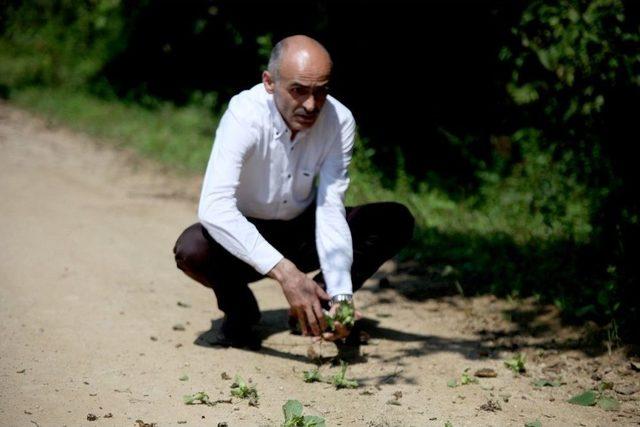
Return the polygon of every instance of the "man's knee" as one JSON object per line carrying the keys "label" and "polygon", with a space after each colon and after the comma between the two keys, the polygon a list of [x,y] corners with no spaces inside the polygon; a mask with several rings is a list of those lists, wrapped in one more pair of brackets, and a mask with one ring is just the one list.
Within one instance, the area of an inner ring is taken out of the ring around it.
{"label": "man's knee", "polygon": [[176,242],[173,249],[174,256],[177,268],[185,272],[192,271],[198,271],[205,265],[208,254],[208,243],[202,234],[201,228],[201,224],[194,224],[186,229],[181,235]]}
{"label": "man's knee", "polygon": [[402,204],[395,202],[389,202],[386,207],[386,212],[385,216],[389,221],[389,223],[395,225],[391,228],[393,229],[394,239],[401,247],[404,246],[410,242],[413,236],[415,225],[415,218],[407,207]]}

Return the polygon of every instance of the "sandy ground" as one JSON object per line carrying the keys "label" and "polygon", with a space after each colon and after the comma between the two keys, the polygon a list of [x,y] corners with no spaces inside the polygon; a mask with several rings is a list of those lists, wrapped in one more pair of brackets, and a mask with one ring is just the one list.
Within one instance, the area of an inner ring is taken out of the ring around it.
{"label": "sandy ground", "polygon": [[[537,306],[531,301],[506,301],[491,297],[464,298],[442,286],[441,274],[416,265],[399,266],[390,263],[357,294],[357,303],[366,317],[364,328],[372,337],[349,366],[348,376],[361,382],[357,389],[338,390],[326,383],[303,383],[302,372],[314,367],[310,351],[327,359],[337,354],[332,344],[310,346],[310,339],[289,334],[284,324],[285,301],[276,282],[265,280],[252,285],[263,310],[264,349],[259,352],[216,348],[207,344],[212,324],[220,320],[213,293],[182,275],[173,262],[171,248],[181,229],[194,222],[200,178],[178,177],[127,152],[52,125],[5,104],[0,104],[0,351],[0,426],[97,425],[134,426],[138,420],[159,425],[279,425],[283,420],[281,407],[289,398],[302,401],[306,413],[324,416],[329,426],[442,426],[449,420],[453,426],[502,425],[522,426],[537,419],[544,425],[571,426],[640,425],[640,376],[620,348],[609,355],[601,345],[594,354],[583,346],[586,330],[562,327],[553,308]],[[222,374],[240,375],[255,384],[260,395],[258,408],[238,398],[211,406],[183,404],[183,395],[205,390],[213,400],[229,398],[231,380],[222,379]],[[606,381],[613,384],[607,392],[622,402],[618,411],[567,404],[568,397]],[[465,369],[492,368],[498,376],[454,388],[446,386],[449,379],[460,378]],[[527,354],[527,374],[515,376],[502,362],[517,352]],[[531,381],[541,378],[558,379],[562,386],[535,388]],[[319,367],[322,374],[330,376],[338,370],[328,362]],[[95,414],[98,420],[88,421],[87,414]],[[185,330],[173,330],[180,323]]]}

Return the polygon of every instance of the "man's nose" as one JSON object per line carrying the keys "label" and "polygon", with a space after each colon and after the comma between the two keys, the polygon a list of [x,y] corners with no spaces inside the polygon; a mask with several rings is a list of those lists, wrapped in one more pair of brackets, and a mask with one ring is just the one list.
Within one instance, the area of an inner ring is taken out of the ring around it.
{"label": "man's nose", "polygon": [[308,113],[312,113],[316,111],[316,108],[317,104],[314,95],[309,95],[305,101],[304,100],[303,106],[306,112]]}

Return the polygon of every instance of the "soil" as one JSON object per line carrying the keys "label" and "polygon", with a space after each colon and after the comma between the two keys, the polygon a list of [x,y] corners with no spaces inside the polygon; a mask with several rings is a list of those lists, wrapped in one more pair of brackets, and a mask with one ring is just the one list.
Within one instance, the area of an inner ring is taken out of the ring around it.
{"label": "soil", "polygon": [[[358,380],[359,388],[337,390],[327,382],[304,383],[301,375],[321,360],[320,375],[327,377],[336,373],[337,346],[288,333],[285,300],[276,282],[267,279],[252,285],[263,311],[262,325],[263,349],[257,352],[211,346],[213,330],[221,320],[212,291],[192,281],[176,269],[171,250],[180,231],[196,221],[196,205],[202,177],[182,177],[111,143],[96,140],[37,118],[6,103],[0,103],[0,233],[2,244],[0,258],[0,425],[14,426],[81,425],[215,425],[225,422],[230,426],[278,425],[283,421],[282,406],[289,398],[303,402],[305,414],[323,416],[329,426],[435,426],[522,425],[537,420],[544,426],[603,426],[640,424],[640,364],[616,340],[603,340],[602,331],[593,325],[565,326],[553,306],[539,304],[534,299],[506,300],[491,296],[463,297],[447,280],[444,273],[413,262],[387,262],[356,296],[356,304],[365,317],[361,323],[366,344],[352,350],[346,378]],[[621,403],[617,411],[568,404],[569,397],[601,385]],[[256,408],[240,398],[230,398],[230,385],[238,374],[257,388],[259,400]],[[514,374],[503,362],[519,353],[526,355],[525,373]],[[185,405],[183,396],[205,390],[214,405]],[[453,379],[459,385],[465,370],[478,381],[450,388]],[[534,387],[533,382],[542,378],[557,386]],[[472,375],[481,368],[489,370],[480,379]]]}

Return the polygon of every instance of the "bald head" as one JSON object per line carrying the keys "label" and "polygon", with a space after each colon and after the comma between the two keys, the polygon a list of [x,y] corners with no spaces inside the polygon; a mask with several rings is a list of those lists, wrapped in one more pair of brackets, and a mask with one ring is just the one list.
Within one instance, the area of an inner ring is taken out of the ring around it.
{"label": "bald head", "polygon": [[291,138],[294,138],[297,132],[311,127],[316,121],[328,95],[328,86],[331,73],[332,62],[328,52],[320,43],[306,36],[298,35],[283,39],[273,49],[269,63],[269,69],[264,71],[262,77],[264,86],[267,92],[272,95],[279,112],[291,131]]}
{"label": "bald head", "polygon": [[332,66],[331,58],[327,50],[317,41],[309,37],[302,35],[295,35],[286,38],[277,43],[271,53],[268,66],[268,71],[274,79],[278,79],[283,73],[288,75],[301,72],[304,73],[309,72],[315,74],[321,74],[330,75]]}

